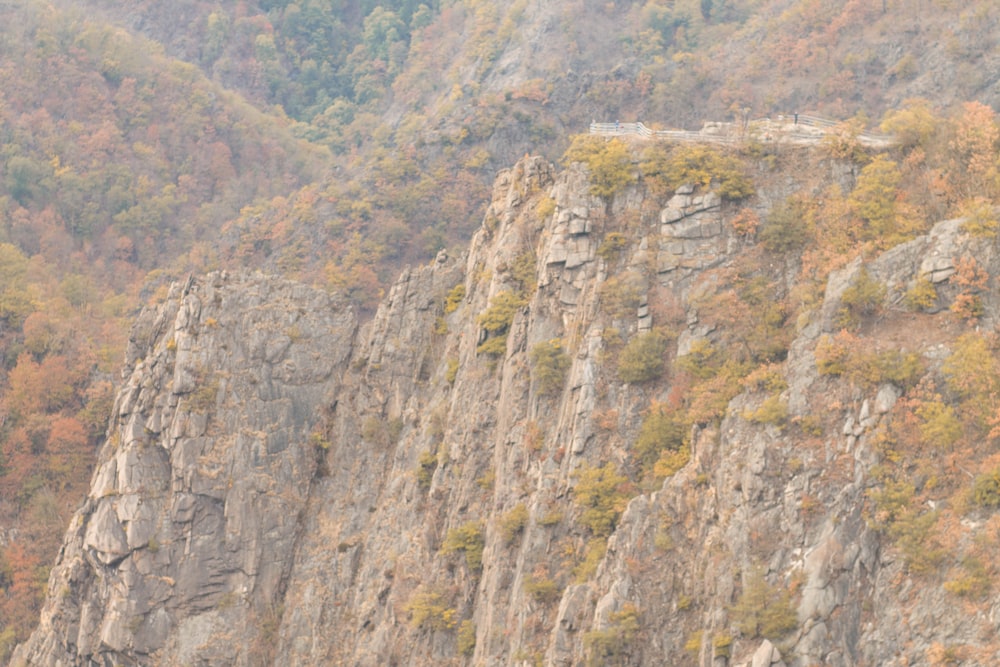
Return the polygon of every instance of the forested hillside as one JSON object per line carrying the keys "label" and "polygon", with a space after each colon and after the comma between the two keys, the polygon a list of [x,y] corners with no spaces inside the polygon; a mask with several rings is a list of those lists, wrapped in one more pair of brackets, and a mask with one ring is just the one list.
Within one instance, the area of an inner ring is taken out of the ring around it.
{"label": "forested hillside", "polygon": [[[346,295],[369,314],[403,265],[426,262],[444,247],[459,255],[482,220],[495,174],[527,153],[589,161],[598,175],[610,156],[589,153],[571,139],[593,120],[642,120],[651,127],[700,127],[703,121],[806,111],[851,121],[823,147],[825,157],[847,167],[833,176],[820,172],[803,192],[785,193],[769,181],[767,148],[751,145],[738,157],[760,198],[739,220],[742,240],[801,258],[802,266],[778,320],[817,302],[830,272],[923,233],[936,221],[964,215],[972,232],[991,239],[997,230],[992,207],[1000,193],[997,73],[999,7],[980,0],[884,0],[827,3],[820,0],[444,1],[317,0],[219,3],[190,0],[14,0],[0,6],[0,481],[0,653],[32,628],[61,532],[86,489],[96,446],[103,438],[129,323],[140,304],[162,297],[170,280],[213,269],[257,267]],[[975,265],[964,264],[956,279],[955,316],[975,322],[988,281]],[[880,127],[901,141],[889,155],[868,155],[851,138],[863,127]],[[961,433],[967,440],[992,432],[988,414]],[[913,303],[933,310],[937,293],[922,284]],[[944,406],[934,418],[954,431]],[[662,169],[636,156],[635,169]],[[973,394],[951,387],[956,401]],[[838,349],[852,345],[850,327]]]}

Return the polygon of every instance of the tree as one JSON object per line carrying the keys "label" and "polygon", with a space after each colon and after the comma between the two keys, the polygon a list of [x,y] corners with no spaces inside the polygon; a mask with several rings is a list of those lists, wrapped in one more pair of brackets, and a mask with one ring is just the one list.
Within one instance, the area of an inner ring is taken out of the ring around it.
{"label": "tree", "polygon": [[636,176],[631,154],[626,144],[621,140],[616,138],[609,141],[590,135],[577,135],[563,157],[563,162],[567,164],[578,162],[585,164],[590,172],[591,181],[590,194],[609,199],[636,180]]}
{"label": "tree", "polygon": [[385,62],[392,69],[399,66],[401,62],[394,62],[394,54],[393,46],[405,40],[407,36],[406,26],[396,13],[391,10],[378,6],[364,19],[363,42],[370,55]]}
{"label": "tree", "polygon": [[772,208],[759,235],[759,240],[767,250],[780,254],[790,252],[800,248],[806,244],[810,237],[810,220],[806,204],[799,198],[788,198]]}
{"label": "tree", "polygon": [[642,383],[656,378],[663,374],[668,342],[667,338],[659,332],[654,330],[640,334],[631,339],[619,355],[618,364],[618,374],[623,381],[629,383]]}
{"label": "tree", "polygon": [[1000,132],[995,113],[991,108],[978,102],[968,102],[963,105],[962,115],[955,121],[954,135],[949,145],[952,156],[950,174],[956,183],[960,184],[960,193],[966,198],[977,196],[994,197],[1000,188],[1000,176],[996,157]]}
{"label": "tree", "polygon": [[0,242],[0,324],[6,324],[12,327],[18,327],[35,308],[25,278],[29,261],[18,248],[10,244]]}
{"label": "tree", "polygon": [[868,224],[863,236],[868,239],[881,239],[888,243],[897,230],[896,215],[897,188],[902,177],[897,164],[880,154],[863,168],[857,183],[848,200],[853,212]]}
{"label": "tree", "polygon": [[571,360],[564,350],[560,339],[553,339],[549,341],[543,341],[533,346],[529,354],[532,376],[541,395],[553,394],[562,388],[566,373],[571,364]]}
{"label": "tree", "polygon": [[763,570],[760,566],[751,569],[744,578],[743,590],[739,599],[730,609],[737,627],[746,638],[763,637],[773,639],[781,638],[796,628],[798,624],[797,616],[791,602],[791,594],[787,591],[770,585],[765,578]]}
{"label": "tree", "polygon": [[573,490],[574,502],[582,509],[581,522],[590,529],[595,536],[602,537],[611,533],[625,507],[627,496],[623,488],[628,479],[618,473],[611,462],[599,467],[581,467],[575,474],[576,484]]}
{"label": "tree", "polygon": [[902,108],[888,110],[880,126],[882,132],[894,136],[902,148],[909,150],[918,147],[928,150],[931,139],[936,133],[940,125],[940,121],[931,110],[927,100],[920,98],[909,98],[903,102]]}
{"label": "tree", "polygon": [[14,156],[7,161],[6,168],[6,187],[12,197],[22,206],[26,206],[31,202],[41,198],[51,186],[51,167],[47,164],[27,156]]}

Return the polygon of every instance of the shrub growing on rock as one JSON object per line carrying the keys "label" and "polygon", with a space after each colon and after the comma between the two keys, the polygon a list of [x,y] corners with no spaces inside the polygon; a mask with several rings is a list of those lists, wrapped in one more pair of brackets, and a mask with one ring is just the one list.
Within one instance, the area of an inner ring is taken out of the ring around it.
{"label": "shrub growing on rock", "polygon": [[575,474],[576,484],[573,490],[574,501],[582,510],[581,521],[595,536],[606,536],[611,533],[625,507],[627,496],[622,487],[628,480],[617,472],[613,464],[609,462],[600,467],[582,466]]}
{"label": "shrub growing on rock", "polygon": [[460,655],[471,657],[474,653],[476,642],[476,627],[473,621],[469,620],[464,620],[459,626],[456,638],[456,647]]}
{"label": "shrub growing on rock", "polygon": [[973,498],[975,503],[982,507],[995,508],[1000,507],[1000,468],[996,468],[988,473],[980,474],[975,478],[973,486]]}
{"label": "shrub growing on rock", "polygon": [[626,144],[618,138],[607,141],[602,138],[591,135],[578,135],[573,140],[563,157],[564,164],[579,162],[584,164],[589,168],[591,181],[590,194],[608,199],[635,181],[636,175],[632,157]]}
{"label": "shrub growing on rock", "polygon": [[659,403],[654,403],[647,412],[642,424],[633,449],[633,453],[643,469],[647,470],[657,462],[663,452],[667,450],[674,452],[681,450],[687,443],[691,428],[691,424],[681,411],[669,409],[666,405]]}
{"label": "shrub growing on rock", "polygon": [[410,615],[410,621],[416,628],[435,630],[449,630],[454,628],[457,622],[456,617],[457,611],[447,603],[443,594],[434,590],[418,589],[406,604],[405,609]]}
{"label": "shrub growing on rock", "polygon": [[648,179],[661,179],[666,182],[668,189],[674,189],[685,184],[689,184],[713,189],[721,198],[729,200],[739,200],[755,194],[753,183],[746,175],[743,164],[738,158],[726,154],[715,147],[693,143],[676,146],[654,146],[644,152],[641,168],[644,176]]}
{"label": "shrub growing on rock", "polygon": [[518,535],[522,532],[528,521],[529,517],[529,513],[527,507],[524,503],[520,503],[503,515],[500,520],[500,527],[502,535],[506,544],[511,544]]}
{"label": "shrub growing on rock", "polygon": [[840,326],[847,327],[857,326],[863,318],[870,316],[877,312],[881,307],[886,295],[886,286],[869,273],[866,268],[862,268],[856,279],[844,292],[841,298],[841,308],[838,312],[837,321]]}
{"label": "shrub growing on rock", "polygon": [[445,554],[463,551],[469,570],[477,571],[481,569],[483,552],[485,542],[482,527],[478,521],[469,521],[461,526],[449,530],[440,550]]}
{"label": "shrub growing on rock", "polygon": [[611,277],[601,285],[600,294],[602,309],[613,319],[623,320],[627,318],[635,318],[646,288],[646,281],[640,274],[634,271],[627,271],[619,276]]}
{"label": "shrub growing on rock", "polygon": [[625,660],[630,648],[640,629],[638,609],[632,604],[625,604],[620,611],[611,613],[609,617],[610,624],[604,630],[593,630],[584,634],[584,644],[589,654],[587,661],[588,667],[595,667],[614,664],[627,664]]}
{"label": "shrub growing on rock", "polygon": [[541,342],[533,346],[529,354],[532,376],[539,394],[545,395],[554,394],[562,388],[566,373],[571,364],[570,358],[564,350],[560,339],[554,339]]}
{"label": "shrub growing on rock", "polygon": [[650,331],[633,337],[621,351],[618,361],[618,369],[619,377],[625,382],[634,384],[648,381],[660,377],[664,370],[664,358],[667,350],[668,342],[665,336],[657,331]]}
{"label": "shrub growing on rock", "polygon": [[518,310],[526,304],[525,298],[511,291],[502,291],[494,296],[489,307],[478,316],[477,323],[491,335],[488,339],[477,348],[477,352],[491,356],[500,356],[505,352],[507,332]]}
{"label": "shrub growing on rock", "polygon": [[805,245],[809,238],[810,232],[806,205],[798,199],[789,199],[773,207],[767,217],[758,237],[764,248],[774,253],[783,254],[798,249]]}
{"label": "shrub growing on rock", "polygon": [[762,568],[754,567],[747,576],[741,596],[730,610],[736,626],[745,637],[752,638],[760,637],[774,639],[782,637],[796,628],[798,624],[796,612],[792,604],[790,592],[771,585],[766,581]]}

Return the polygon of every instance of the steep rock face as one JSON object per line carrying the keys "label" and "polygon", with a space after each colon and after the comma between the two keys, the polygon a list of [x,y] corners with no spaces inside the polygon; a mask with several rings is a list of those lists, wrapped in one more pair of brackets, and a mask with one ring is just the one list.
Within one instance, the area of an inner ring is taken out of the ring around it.
{"label": "steep rock face", "polygon": [[[784,355],[734,392],[690,430],[689,455],[657,483],[645,478],[636,443],[651,407],[687,401],[693,365],[752,313],[721,317],[712,299],[728,305],[726,273],[754,249],[732,233],[733,205],[686,186],[660,200],[639,184],[607,201],[590,195],[587,170],[574,165],[559,173],[544,160],[529,157],[498,176],[484,224],[462,261],[446,258],[405,272],[363,331],[335,298],[268,279],[205,278],[175,292],[164,307],[144,313],[133,334],[128,373],[89,500],[75,517],[53,576],[43,624],[17,657],[28,664],[85,664],[89,656],[107,664],[582,665],[922,665],[960,654],[972,665],[996,662],[996,605],[958,605],[938,580],[917,574],[889,539],[871,500],[895,460],[887,455],[886,432],[908,398],[903,380],[854,381],[818,366],[819,349],[839,330],[849,292],[863,275],[884,287],[881,318],[864,322],[864,335],[888,348],[901,343],[935,369],[963,326],[944,312],[967,287],[947,279],[974,258],[988,275],[1000,275],[995,246],[951,220],[863,265],[859,259],[832,275],[816,308],[800,314]],[[623,382],[616,364],[624,344],[650,331],[663,336],[667,372],[652,380]],[[606,463],[624,475],[608,487],[624,501],[597,519],[579,490]],[[935,302],[914,313],[898,305],[922,279],[936,286]],[[795,258],[766,258],[755,266],[780,288],[794,269]],[[961,544],[989,538],[990,515],[958,520]],[[982,328],[1000,321],[996,295],[981,290]],[[777,623],[756,618],[764,608],[786,608],[791,616]],[[764,412],[777,398],[785,413]]]}
{"label": "steep rock face", "polygon": [[45,608],[40,629],[15,657],[13,664],[250,664],[256,641],[286,586],[303,511],[317,464],[309,436],[315,421],[315,408],[337,384],[352,344],[356,321],[349,306],[313,289],[262,277],[215,274],[175,287],[164,305],[145,311],[131,332],[124,386],[117,399],[109,438],[101,453],[89,497],[73,519],[49,585],[54,594]]}

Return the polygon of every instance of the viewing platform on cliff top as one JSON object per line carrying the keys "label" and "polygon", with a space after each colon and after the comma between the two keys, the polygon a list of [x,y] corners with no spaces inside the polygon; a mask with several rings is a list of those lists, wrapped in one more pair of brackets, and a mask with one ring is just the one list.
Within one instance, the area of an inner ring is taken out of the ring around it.
{"label": "viewing platform on cliff top", "polygon": [[[641,122],[591,122],[589,133],[605,136],[635,136],[646,138],[678,141],[735,144],[751,141],[763,143],[786,143],[807,145],[820,144],[828,137],[847,137],[856,130],[847,123],[804,114],[791,114],[768,118],[749,120],[744,123],[732,122],[706,122],[701,131],[671,130],[652,130]],[[861,132],[854,135],[861,145],[871,148],[887,148],[897,143],[894,136]]]}

